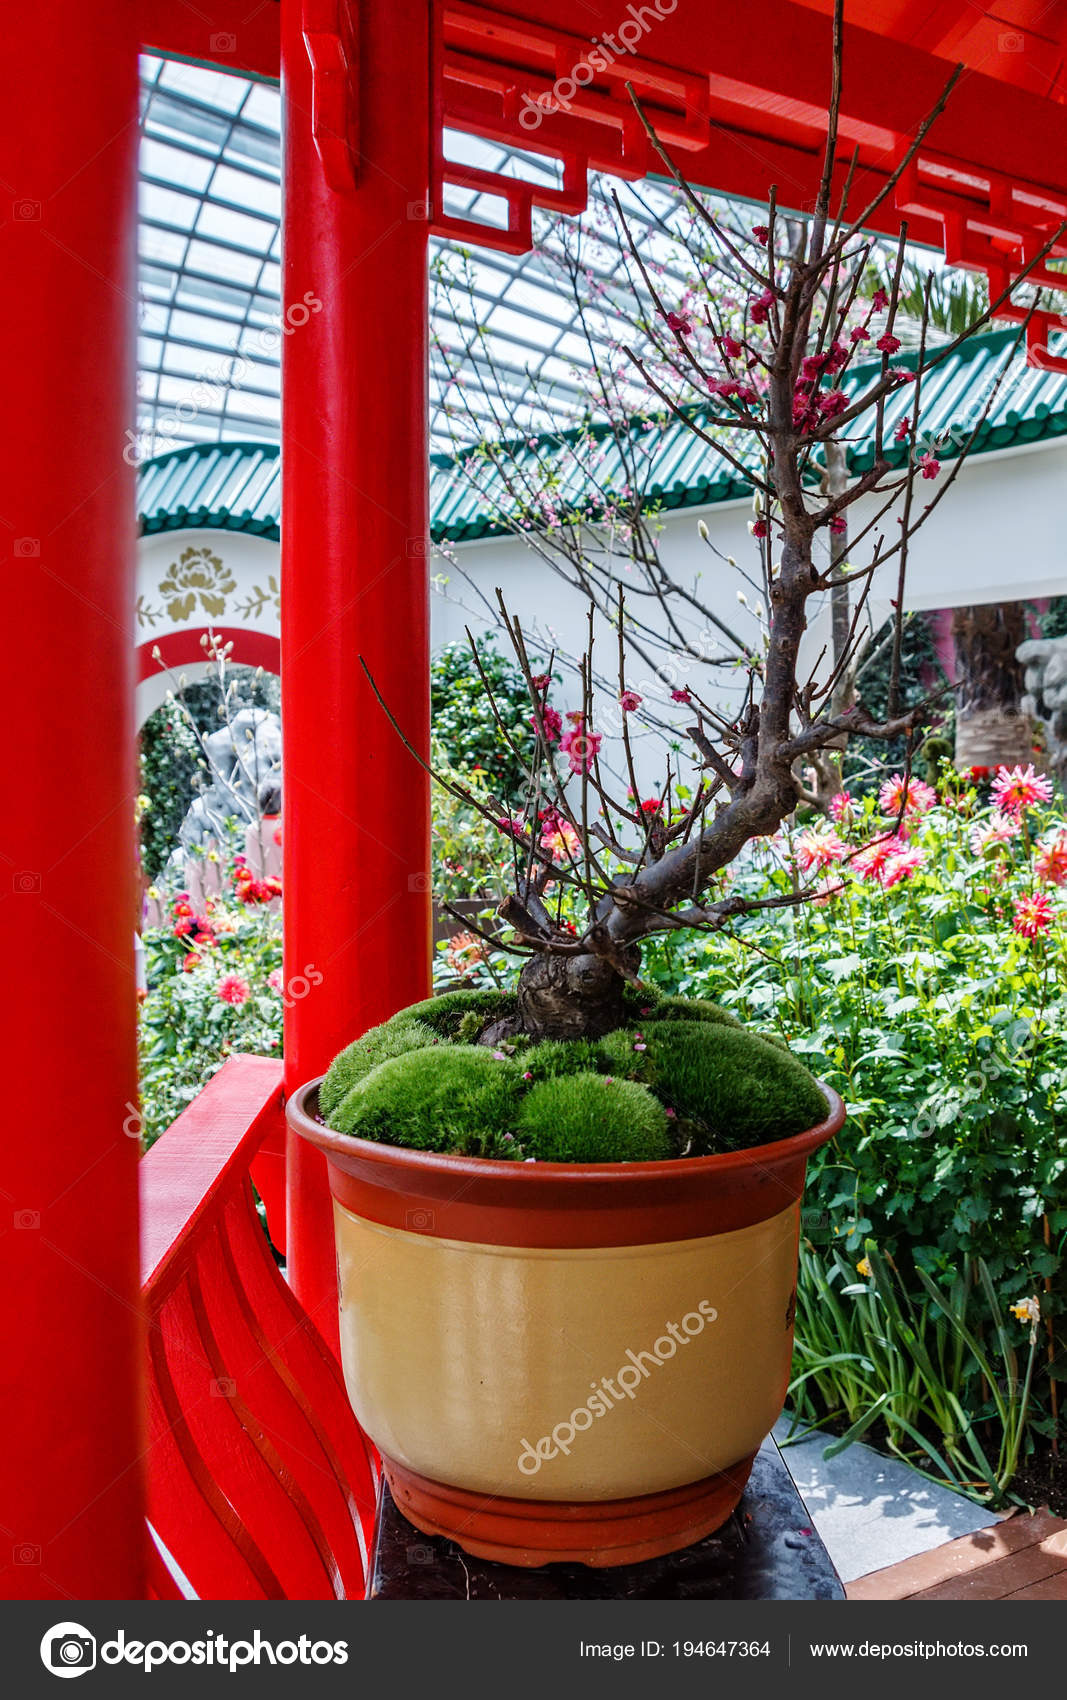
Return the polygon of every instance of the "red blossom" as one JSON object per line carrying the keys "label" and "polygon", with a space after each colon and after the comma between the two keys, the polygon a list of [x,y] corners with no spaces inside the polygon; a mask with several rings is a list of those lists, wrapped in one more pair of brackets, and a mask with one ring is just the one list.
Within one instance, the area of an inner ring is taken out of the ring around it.
{"label": "red blossom", "polygon": [[1014,908],[1013,927],[1016,934],[1031,940],[1050,929],[1053,921],[1053,913],[1049,899],[1043,892],[1024,896],[1016,900]]}
{"label": "red blossom", "polygon": [[761,245],[766,246],[769,235],[769,230],[767,226],[761,225],[753,226],[752,235]]}
{"label": "red blossom", "polygon": [[885,354],[895,354],[902,346],[900,338],[887,330],[876,342],[876,347]]}
{"label": "red blossom", "polygon": [[626,689],[619,695],[619,704],[624,714],[636,710],[640,705],[643,699],[637,692],[631,689]]}
{"label": "red blossom", "polygon": [[854,327],[850,333],[850,341],[854,344],[870,340],[870,333],[865,327]]}
{"label": "red blossom", "polygon": [[671,693],[671,698],[674,702],[686,704],[691,704],[692,700],[690,693],[686,688],[674,688]]}
{"label": "red blossom", "polygon": [[872,297],[872,308],[876,311],[883,311],[888,305],[889,298],[885,289],[879,286],[875,291]]}
{"label": "red blossom", "polygon": [[679,313],[672,311],[667,313],[666,320],[668,327],[674,332],[682,336],[687,336],[691,334],[693,329],[693,322],[691,317],[687,312]]}
{"label": "red blossom", "polygon": [[847,530],[847,520],[844,515],[838,514],[832,517],[829,522],[829,529],[832,534],[837,535],[843,535]]}
{"label": "red blossom", "polygon": [[911,429],[911,423],[910,419],[906,417],[902,417],[898,422],[894,434],[893,441],[899,443],[907,440],[910,435]]}
{"label": "red blossom", "polygon": [[775,299],[774,291],[766,287],[759,296],[750,298],[749,303],[749,316],[754,324],[761,325],[767,322],[770,309]]}
{"label": "red blossom", "polygon": [[923,479],[930,480],[938,478],[940,470],[940,464],[933,452],[928,452],[920,458],[918,463]]}
{"label": "red blossom", "polygon": [[731,359],[738,358],[742,353],[742,344],[732,336],[724,335],[721,340],[721,347],[725,357]]}

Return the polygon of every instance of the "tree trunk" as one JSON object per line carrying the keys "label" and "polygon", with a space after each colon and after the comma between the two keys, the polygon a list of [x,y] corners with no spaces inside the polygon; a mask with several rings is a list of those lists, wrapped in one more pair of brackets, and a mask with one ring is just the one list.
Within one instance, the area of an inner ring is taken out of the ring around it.
{"label": "tree trunk", "polygon": [[1033,730],[1029,717],[1019,711],[1024,686],[1023,671],[1015,652],[1027,635],[1024,605],[1019,602],[962,607],[954,610],[953,629],[958,684],[955,765],[960,769],[1013,766],[1033,758]]}
{"label": "tree trunk", "polygon": [[[544,952],[531,957],[523,967],[518,986],[520,1028],[538,1039],[597,1038],[627,1023],[627,1014],[623,1002],[625,979],[603,958],[590,954],[562,956]],[[640,964],[640,951],[633,946],[627,954],[635,971]]]}

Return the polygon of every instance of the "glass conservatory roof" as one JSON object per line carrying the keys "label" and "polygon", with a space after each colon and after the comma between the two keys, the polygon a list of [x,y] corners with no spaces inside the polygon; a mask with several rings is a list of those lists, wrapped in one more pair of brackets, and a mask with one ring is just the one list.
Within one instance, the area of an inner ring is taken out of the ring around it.
{"label": "glass conservatory roof", "polygon": [[[139,448],[143,457],[190,442],[250,439],[270,442],[279,436],[280,202],[280,97],[278,88],[180,62],[147,57],[142,60],[139,252],[141,294],[138,389]],[[599,385],[626,383],[624,345],[640,341],[641,301],[649,299],[620,224],[614,193],[643,261],[667,299],[683,294],[692,265],[678,238],[691,216],[674,190],[647,181],[632,186],[601,179],[592,185],[589,210],[578,220],[539,216],[535,251],[516,257],[481,248],[464,250],[436,239],[431,246],[431,447],[446,451],[504,425],[522,431],[572,423],[589,413]],[[451,132],[445,144],[449,158],[517,176],[555,181],[552,161]],[[498,222],[501,202],[483,194],[449,190],[447,211],[488,223]],[[580,311],[566,278],[581,271],[585,306]]]}

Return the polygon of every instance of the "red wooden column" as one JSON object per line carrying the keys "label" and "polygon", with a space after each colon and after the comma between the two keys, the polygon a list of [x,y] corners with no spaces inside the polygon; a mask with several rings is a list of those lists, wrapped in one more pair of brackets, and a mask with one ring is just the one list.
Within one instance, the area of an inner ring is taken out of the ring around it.
{"label": "red wooden column", "polygon": [[134,988],[133,473],[122,457],[133,409],[137,102],[135,17],[130,0],[95,7],[78,0],[7,7],[0,69],[0,295],[6,335],[3,374],[7,425],[0,525],[6,643],[0,679],[0,723],[6,728],[0,828],[0,923],[4,944],[0,1023],[6,1059],[0,1194],[0,1295],[5,1321],[0,1366],[4,1443],[0,1451],[0,1595],[63,1599],[138,1596],[144,1576],[137,1190],[138,1143]]}
{"label": "red wooden column", "polygon": [[[427,413],[427,205],[429,190],[430,65],[428,0],[358,5],[359,43],[348,48],[354,84],[328,68],[341,60],[327,33],[311,42],[322,75],[315,85],[300,21],[346,14],[349,9],[283,0],[284,188],[283,291],[287,315],[283,348],[282,658],[284,754],[285,956],[289,992],[284,1049],[287,1088],[323,1071],[339,1047],[429,990],[429,784],[378,708],[360,665],[361,655],[412,744],[425,752],[428,740]],[[329,1338],[336,1341],[335,1259],[324,1159],[296,1139],[288,1152],[288,1252],[295,1292]]]}

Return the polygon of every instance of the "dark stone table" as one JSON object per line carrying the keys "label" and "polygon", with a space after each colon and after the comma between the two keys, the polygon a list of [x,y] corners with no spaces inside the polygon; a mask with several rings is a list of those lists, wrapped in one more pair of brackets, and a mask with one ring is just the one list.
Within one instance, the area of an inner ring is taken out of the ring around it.
{"label": "dark stone table", "polygon": [[505,1566],[467,1555],[451,1541],[421,1534],[399,1513],[384,1478],[377,1520],[368,1599],[575,1600],[647,1599],[700,1600],[840,1600],[845,1598],[843,1586],[813,1525],[775,1442],[769,1436],[759,1451],[746,1490],[735,1513],[719,1531],[687,1549],[657,1560],[604,1570],[564,1562],[534,1569]]}

